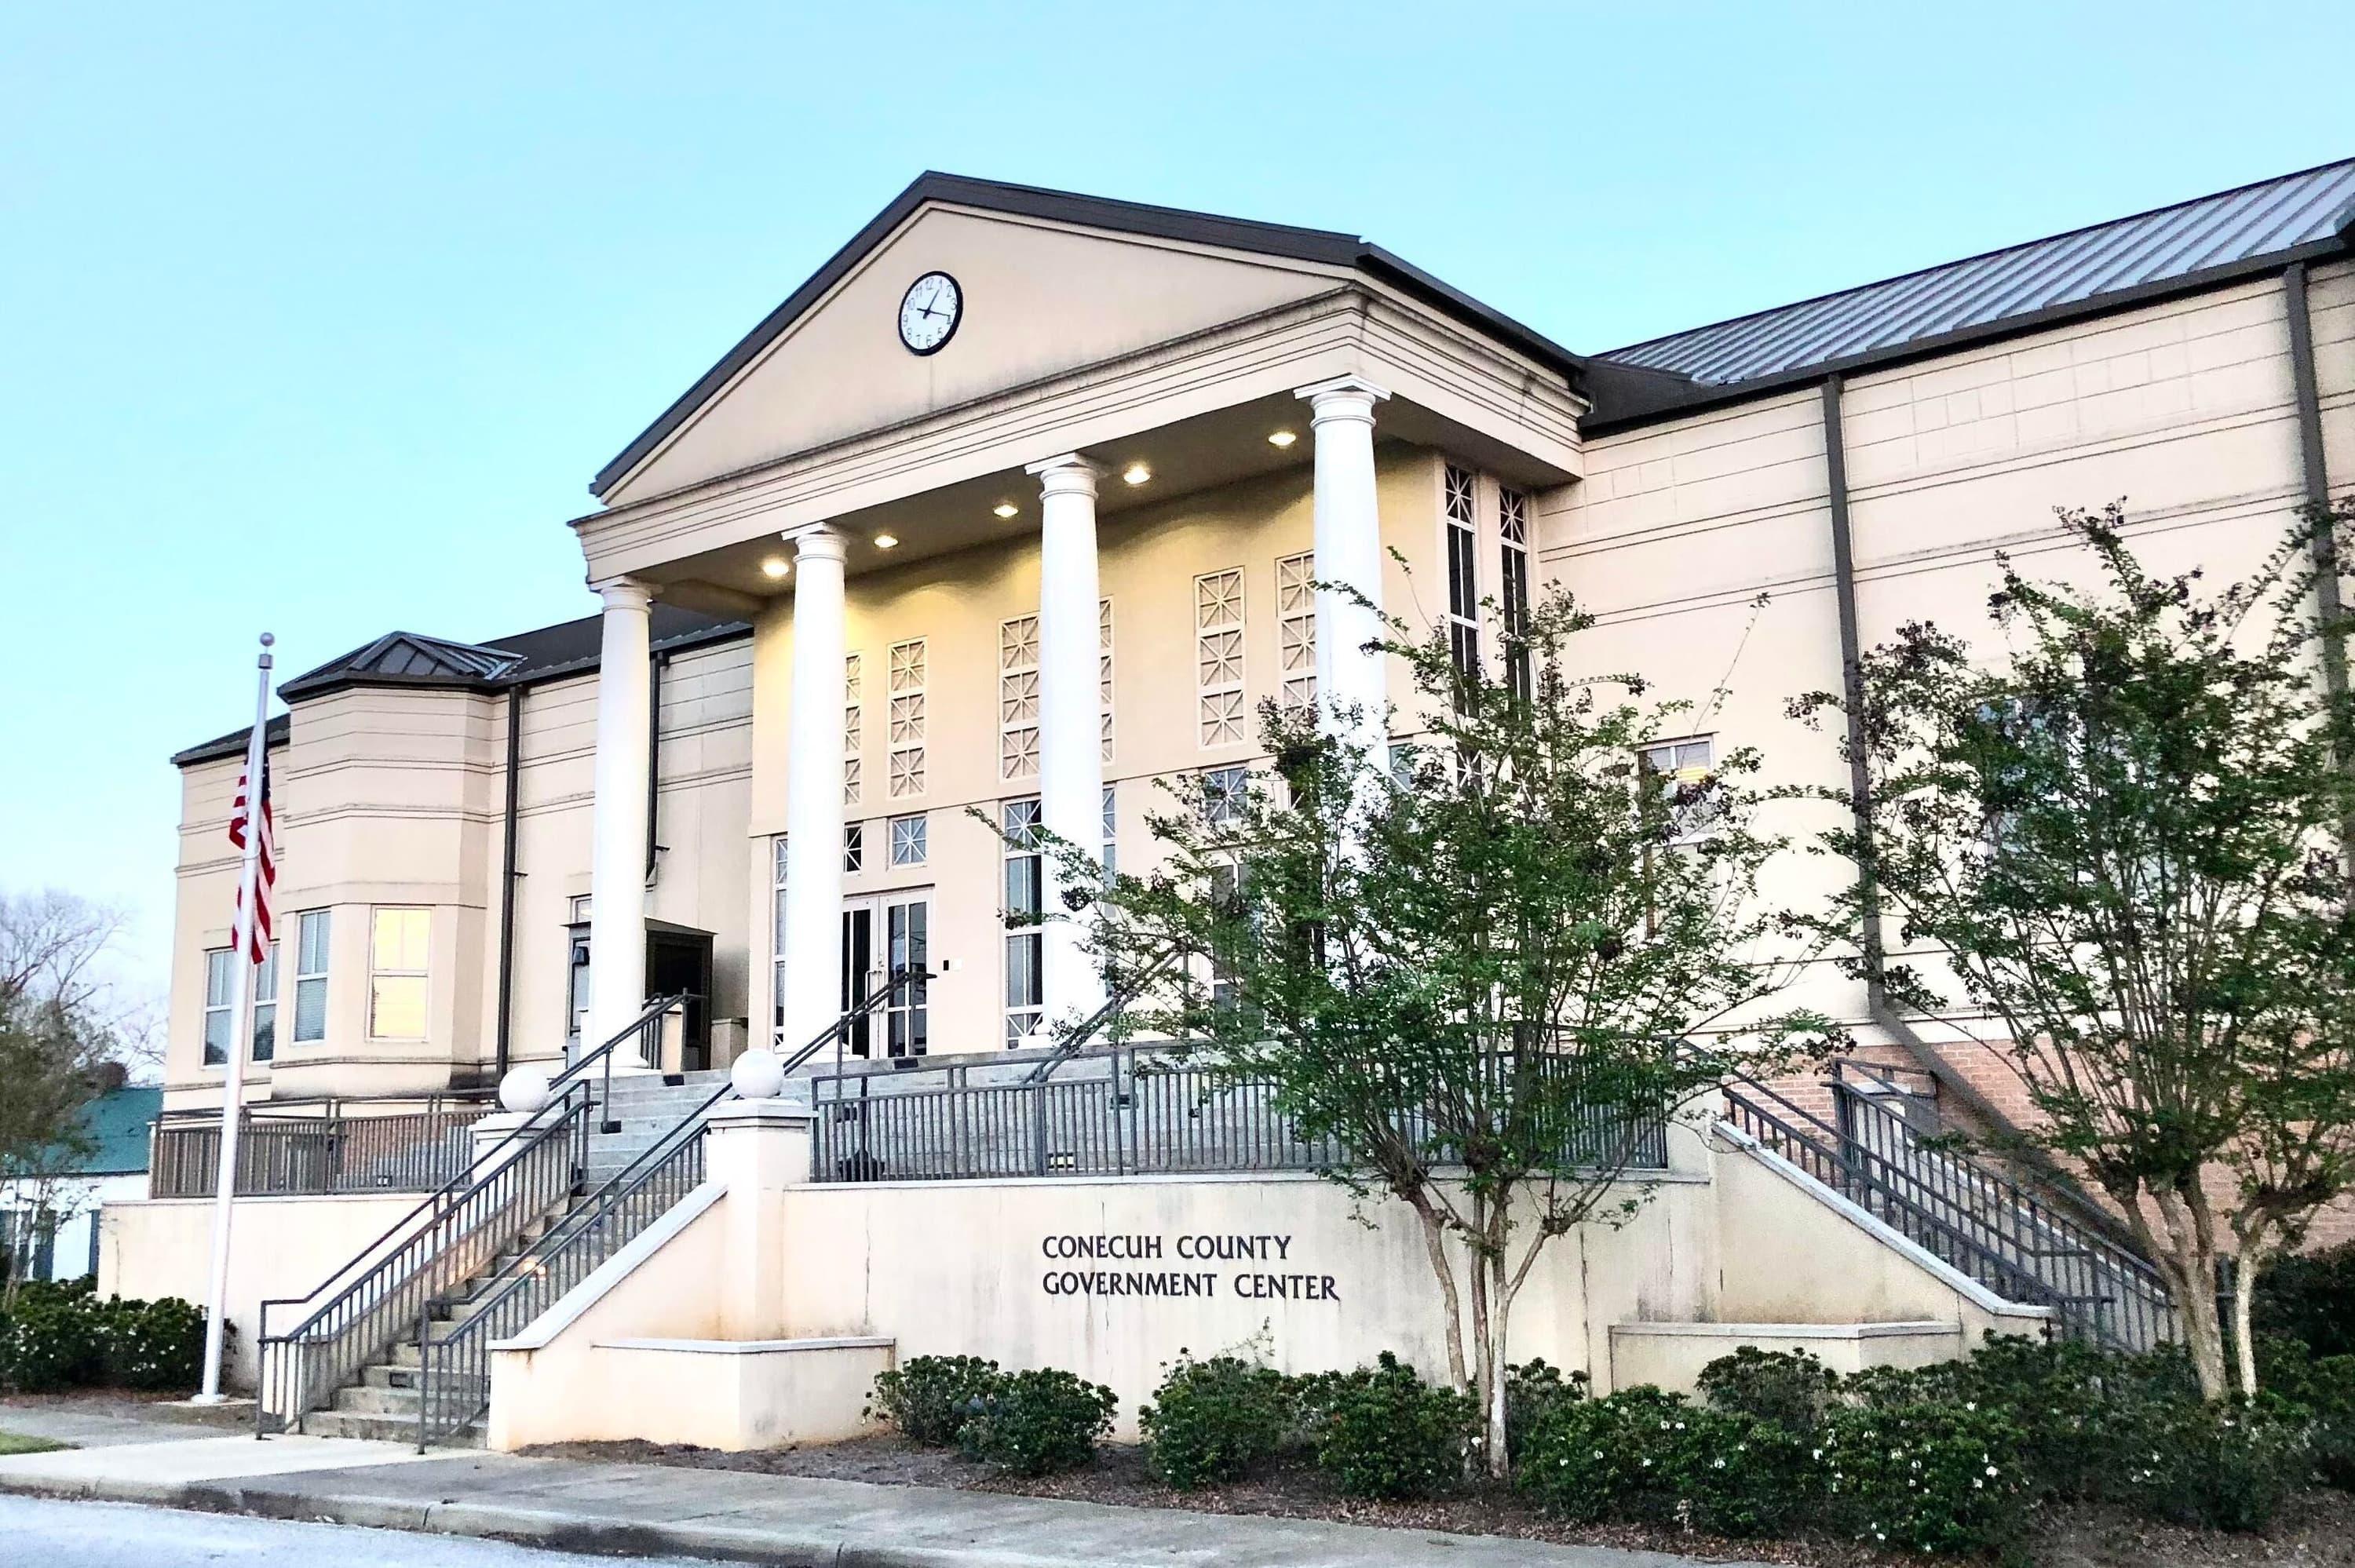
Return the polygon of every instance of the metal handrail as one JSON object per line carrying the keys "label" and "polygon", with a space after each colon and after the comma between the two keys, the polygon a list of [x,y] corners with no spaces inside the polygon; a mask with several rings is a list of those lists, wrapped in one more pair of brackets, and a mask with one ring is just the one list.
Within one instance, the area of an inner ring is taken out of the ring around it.
{"label": "metal handrail", "polygon": [[1849,1200],[1859,1202],[1913,1241],[2014,1300],[2053,1308],[2063,1331],[2116,1348],[2140,1350],[2173,1334],[2173,1315],[2161,1279],[2147,1262],[2052,1210],[1999,1174],[1948,1150],[1926,1148],[1896,1114],[1858,1097],[1856,1110],[1883,1118],[1883,1147],[1828,1123],[1754,1078],[1737,1073],[1722,1090],[1732,1125]]}
{"label": "metal handrail", "polygon": [[[588,1073],[602,1063],[605,1095],[610,1097],[612,1054],[624,1041],[645,1038],[683,997],[653,999],[629,1024],[552,1078],[549,1097],[499,1140],[370,1242],[305,1297],[263,1300],[258,1313],[256,1435],[294,1425],[352,1371],[397,1336],[413,1299],[431,1298],[443,1283],[455,1283],[451,1255],[462,1242],[476,1255],[491,1253],[577,1184],[585,1158],[588,1113],[602,1101],[591,1095]],[[272,1309],[303,1308],[316,1304],[292,1330],[270,1332]],[[323,1378],[314,1366],[314,1351],[330,1362]]]}
{"label": "metal handrail", "polygon": [[[710,1110],[739,1092],[725,1081],[488,1280],[477,1283],[467,1316],[437,1339],[432,1332],[435,1313],[449,1305],[437,1298],[419,1302],[415,1319],[420,1356],[418,1445],[420,1451],[464,1428],[488,1408],[490,1349],[495,1340],[518,1332],[701,1183],[704,1140]],[[835,1041],[857,1020],[882,1005],[904,987],[926,978],[923,970],[896,969],[879,991],[842,1014],[782,1063],[787,1075]]]}
{"label": "metal handrail", "polygon": [[1162,953],[1149,966],[1132,976],[1126,984],[1115,990],[1095,1012],[1068,1028],[1047,1056],[1040,1060],[1023,1081],[1027,1086],[1046,1082],[1107,1023],[1123,1012],[1178,959],[1178,951],[1173,948]]}

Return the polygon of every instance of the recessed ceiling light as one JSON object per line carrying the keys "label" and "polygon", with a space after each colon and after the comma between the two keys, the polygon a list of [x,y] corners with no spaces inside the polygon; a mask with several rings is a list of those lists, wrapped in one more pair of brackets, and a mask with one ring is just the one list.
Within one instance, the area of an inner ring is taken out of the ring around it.
{"label": "recessed ceiling light", "polygon": [[1271,433],[1267,438],[1270,444],[1280,449],[1288,448],[1297,440],[1296,433],[1289,429],[1279,429]]}
{"label": "recessed ceiling light", "polygon": [[784,558],[778,556],[770,556],[762,561],[761,569],[767,577],[773,578],[781,578],[787,575],[790,569],[790,563]]}
{"label": "recessed ceiling light", "polygon": [[1124,471],[1122,477],[1124,482],[1132,486],[1140,485],[1147,482],[1152,476],[1150,468],[1141,461],[1130,465]]}
{"label": "recessed ceiling light", "polygon": [[887,532],[875,535],[871,542],[879,549],[888,550],[895,547],[899,542],[895,535]]}
{"label": "recessed ceiling light", "polygon": [[1009,519],[1017,515],[1019,509],[1016,504],[1010,502],[1001,502],[993,509],[995,515],[1002,519]]}

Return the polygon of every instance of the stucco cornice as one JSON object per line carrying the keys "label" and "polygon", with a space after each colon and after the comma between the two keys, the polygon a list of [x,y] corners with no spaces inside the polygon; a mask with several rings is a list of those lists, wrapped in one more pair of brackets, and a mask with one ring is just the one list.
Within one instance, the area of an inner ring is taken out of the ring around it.
{"label": "stucco cornice", "polygon": [[1361,374],[1397,387],[1407,399],[1523,452],[1542,467],[1567,474],[1579,472],[1576,421],[1582,406],[1564,376],[1482,341],[1412,298],[1355,282],[1296,302],[917,418],[818,446],[572,521],[591,579],[661,569],[666,563],[1036,461],[1061,451],[1098,446],[1340,374]]}

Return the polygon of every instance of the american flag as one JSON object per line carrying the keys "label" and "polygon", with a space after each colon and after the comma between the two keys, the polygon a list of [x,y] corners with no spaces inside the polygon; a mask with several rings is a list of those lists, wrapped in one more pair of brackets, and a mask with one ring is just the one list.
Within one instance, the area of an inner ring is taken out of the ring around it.
{"label": "american flag", "polygon": [[[259,966],[264,959],[273,935],[272,896],[275,873],[274,824],[266,747],[261,751],[261,783],[258,792],[260,825],[256,883],[256,912],[248,938],[250,961]],[[245,849],[250,819],[249,778],[241,772],[229,828],[229,840],[241,852]],[[246,930],[240,885],[236,914],[238,930]]]}

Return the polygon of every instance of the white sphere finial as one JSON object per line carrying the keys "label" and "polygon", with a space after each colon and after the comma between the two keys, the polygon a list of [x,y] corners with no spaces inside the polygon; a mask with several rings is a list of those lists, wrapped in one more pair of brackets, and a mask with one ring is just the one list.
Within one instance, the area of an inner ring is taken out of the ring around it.
{"label": "white sphere finial", "polygon": [[773,1052],[754,1048],[739,1056],[730,1067],[730,1080],[739,1096],[749,1100],[765,1100],[776,1098],[783,1089],[785,1076],[782,1061]]}
{"label": "white sphere finial", "polygon": [[549,1102],[552,1090],[550,1075],[544,1070],[527,1065],[512,1068],[502,1079],[499,1087],[499,1101],[503,1108],[512,1112],[531,1113],[544,1107]]}
{"label": "white sphere finial", "polygon": [[260,635],[260,643],[266,648],[274,645],[275,639],[272,633],[265,631]]}

